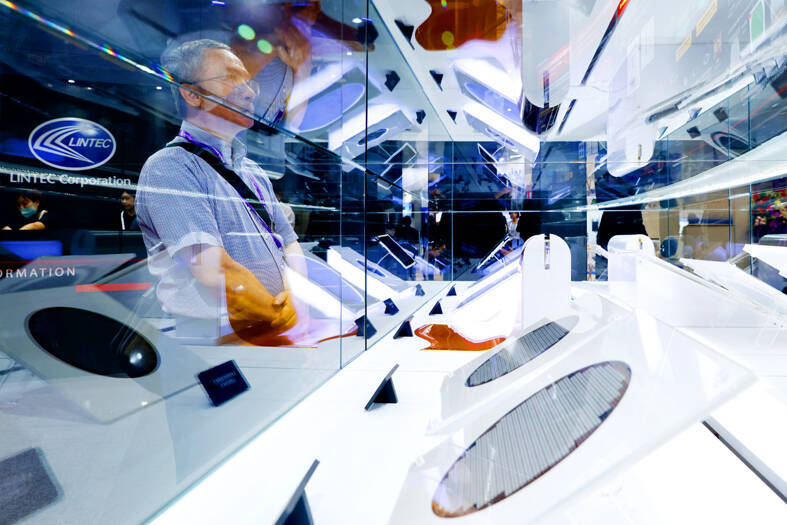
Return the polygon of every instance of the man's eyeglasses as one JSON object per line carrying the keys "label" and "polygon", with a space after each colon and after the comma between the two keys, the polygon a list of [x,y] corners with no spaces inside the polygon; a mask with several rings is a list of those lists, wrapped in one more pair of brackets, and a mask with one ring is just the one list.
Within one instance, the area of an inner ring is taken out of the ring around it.
{"label": "man's eyeglasses", "polygon": [[[254,79],[244,80],[234,79],[225,75],[223,76],[198,80],[190,83],[197,85],[210,81],[217,81],[230,88],[230,92],[226,96],[227,99],[243,98],[242,96],[246,90],[250,91],[255,99],[260,95],[260,86]],[[248,91],[245,95],[248,96]]]}

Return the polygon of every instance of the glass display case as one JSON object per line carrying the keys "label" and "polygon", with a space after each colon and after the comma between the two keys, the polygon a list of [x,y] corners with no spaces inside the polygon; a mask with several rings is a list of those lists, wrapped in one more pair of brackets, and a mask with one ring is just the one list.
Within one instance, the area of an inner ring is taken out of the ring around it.
{"label": "glass display case", "polygon": [[[452,262],[444,257],[439,271],[422,244],[426,187],[419,179],[431,139],[448,139],[372,6],[338,2],[125,2],[112,6],[89,2],[3,2],[2,115],[2,308],[4,312],[2,362],[3,460],[30,448],[51,474],[55,497],[9,518],[72,521],[140,521],[151,516],[397,325],[443,285],[415,287],[415,282],[450,272]],[[248,391],[218,407],[215,382]],[[370,50],[387,57],[381,62],[368,59]],[[232,363],[206,379],[199,374]]]}
{"label": "glass display case", "polygon": [[[787,8],[782,0],[663,2],[663,9],[624,0],[573,1],[203,0],[0,0],[0,523],[136,523],[154,519],[177,521],[184,508],[200,509],[199,489],[256,443],[327,431],[321,470],[337,473],[348,434],[368,431],[341,402],[366,376],[398,366],[412,410],[380,442],[403,437],[402,476],[373,522],[426,522],[472,514],[493,523],[528,505],[528,521],[567,504],[571,496],[639,459],[756,383],[768,385],[770,399],[787,402],[787,375],[776,365],[787,356]],[[718,435],[760,425],[719,413],[710,424]],[[327,522],[340,523],[324,473],[318,488]],[[528,463],[523,443],[544,451],[550,461]],[[774,453],[745,444],[757,464]],[[524,428],[534,413],[554,426]],[[289,426],[306,412],[320,423]],[[380,460],[356,447],[371,471]],[[489,479],[495,494],[480,489],[480,476]],[[773,466],[777,489],[787,474]],[[560,477],[573,468],[583,473],[567,481]],[[656,402],[664,388],[681,386]]]}

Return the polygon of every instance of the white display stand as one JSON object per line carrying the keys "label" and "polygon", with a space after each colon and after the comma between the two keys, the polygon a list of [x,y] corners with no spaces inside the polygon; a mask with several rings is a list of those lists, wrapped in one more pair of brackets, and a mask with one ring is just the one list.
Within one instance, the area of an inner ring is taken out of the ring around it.
{"label": "white display stand", "polygon": [[[532,325],[518,332],[506,342],[478,356],[467,364],[448,374],[443,381],[440,391],[440,414],[431,420],[427,432],[431,434],[451,432],[455,430],[471,415],[485,412],[488,406],[500,398],[512,395],[521,381],[534,380],[540,376],[544,368],[556,362],[567,358],[587,340],[596,336],[610,324],[629,314],[626,310],[607,300],[602,299],[599,303],[593,303],[599,308],[587,309],[575,303],[566,304],[562,310],[554,310],[552,318],[544,318]],[[551,348],[514,370],[490,382],[472,387],[467,386],[467,381],[471,374],[490,358],[501,353],[508,352],[507,345],[516,339],[549,322],[550,321],[565,324],[571,331]],[[572,321],[577,323],[571,327]]]}
{"label": "white display stand", "polygon": [[641,235],[621,235],[611,238],[608,244],[608,274],[610,282],[633,281],[636,279],[636,268],[635,259],[627,255],[631,254],[640,254],[646,257],[651,257],[655,256],[655,250],[652,242],[647,236]]}
{"label": "white display stand", "polygon": [[[478,282],[460,295],[460,306],[452,317],[452,324],[461,327],[466,336],[480,336],[510,335],[509,340],[468,363],[446,377],[441,388],[441,408],[439,416],[431,421],[428,433],[448,432],[462,422],[466,416],[500,396],[511,394],[507,390],[524,376],[537,377],[544,365],[567,356],[576,346],[628,312],[619,306],[607,300],[591,301],[586,307],[571,300],[571,254],[567,243],[556,235],[538,235],[529,238],[525,244],[519,264],[512,268],[506,267]],[[510,373],[486,384],[470,388],[465,383],[469,375],[479,366],[493,355],[507,351],[506,344],[551,321],[565,320],[573,317],[579,321],[568,335],[551,349]],[[522,290],[518,298],[513,292]]]}
{"label": "white display stand", "polygon": [[759,245],[746,244],[743,249],[752,256],[763,261],[767,264],[777,269],[780,275],[787,278],[787,247],[783,246],[777,246]]}
{"label": "white display stand", "polygon": [[479,341],[494,337],[509,336],[545,318],[550,318],[553,313],[565,311],[570,302],[571,255],[568,246],[562,238],[554,236],[537,235],[529,238],[524,247],[520,260],[505,266],[485,277],[457,295],[455,309],[448,313],[451,325],[468,338]]}
{"label": "white display stand", "polygon": [[[771,359],[775,365],[783,354],[783,335],[787,329],[787,298],[777,290],[728,262],[681,259],[682,264],[694,271],[694,275],[652,255],[635,250],[607,254],[610,261],[610,291],[614,298],[647,311],[656,317],[701,340],[718,352],[746,366],[752,366],[763,359]],[[708,423],[736,453],[755,469],[770,485],[784,492],[787,467],[779,458],[783,449],[769,436],[780,435],[786,405],[767,392],[760,382],[757,390],[749,389],[733,401],[714,412]],[[616,238],[615,246],[631,246],[631,241]],[[616,258],[618,263],[613,271],[612,261]]]}
{"label": "white display stand", "polygon": [[636,304],[636,284],[638,260],[638,255],[645,257],[654,257],[655,253],[652,243],[649,238],[643,235],[622,235],[613,237],[608,244],[608,249],[604,250],[597,246],[597,251],[608,260],[608,282],[611,293],[616,297],[632,307]]}
{"label": "white display stand", "polygon": [[[631,369],[631,383],[619,404],[599,428],[574,451],[530,484],[496,504],[463,519],[475,523],[530,523],[573,495],[596,486],[598,481],[629,465],[703,417],[752,383],[755,378],[746,369],[723,357],[708,347],[641,311],[635,311],[585,342],[563,359],[551,363],[536,376],[522,376],[508,394],[465,418],[461,427],[427,453],[413,461],[389,523],[442,523],[446,521],[432,512],[432,499],[443,477],[457,459],[478,437],[519,404],[555,381],[584,367],[605,361],[622,361]],[[514,465],[498,465],[489,457],[493,468],[512,469]]]}
{"label": "white display stand", "polygon": [[[787,316],[787,295],[758,279],[752,275],[727,262],[690,259],[681,259],[682,263],[689,267],[697,274],[725,288],[734,294],[739,295],[741,299],[755,304],[765,310],[772,310]],[[787,250],[787,248],[776,248],[781,249]]]}
{"label": "white display stand", "polygon": [[742,300],[741,296],[657,258],[650,248],[639,249],[641,236],[615,236],[609,243],[613,248],[609,252],[599,251],[609,259],[609,291],[612,298],[632,307],[641,308],[661,320],[677,327],[768,327],[779,326],[783,321],[783,315],[762,308],[755,302]]}
{"label": "white display stand", "polygon": [[521,305],[518,328],[524,328],[544,318],[553,318],[555,313],[565,309],[570,302],[571,264],[571,254],[567,243],[559,236],[542,234],[528,238],[526,242],[520,263],[522,276],[521,289]]}

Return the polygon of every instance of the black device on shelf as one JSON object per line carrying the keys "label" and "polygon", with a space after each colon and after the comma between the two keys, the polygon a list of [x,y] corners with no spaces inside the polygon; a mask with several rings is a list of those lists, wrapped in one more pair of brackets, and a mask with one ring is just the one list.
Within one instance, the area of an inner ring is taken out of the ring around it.
{"label": "black device on shelf", "polygon": [[415,263],[414,258],[392,238],[388,234],[376,236],[377,241],[385,248],[387,252],[391,255],[406,269],[412,267]]}

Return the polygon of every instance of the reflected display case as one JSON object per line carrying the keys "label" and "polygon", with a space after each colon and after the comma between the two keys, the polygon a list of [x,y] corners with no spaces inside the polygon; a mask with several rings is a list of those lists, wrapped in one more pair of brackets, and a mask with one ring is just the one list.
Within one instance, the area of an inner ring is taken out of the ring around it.
{"label": "reflected display case", "polygon": [[[787,469],[770,435],[783,435],[787,409],[787,228],[787,3],[775,0],[638,3],[625,0],[520,1],[352,0],[165,0],[0,0],[0,488],[0,523],[172,523],[222,520],[220,509],[240,523],[435,523],[458,517],[470,523],[527,522],[566,523],[611,494],[604,486],[703,423],[731,449],[721,453],[744,463],[766,482],[751,489],[730,466],[730,489],[748,494],[770,518],[787,494]],[[663,480],[642,488],[612,491],[616,509],[653,505],[641,497]],[[686,445],[693,457],[710,457],[712,446]],[[598,521],[632,523],[622,509]],[[383,401],[362,408],[372,392],[387,392]],[[698,488],[697,506],[718,496]],[[718,512],[734,517],[734,497]],[[761,405],[780,417],[757,417]]]}

